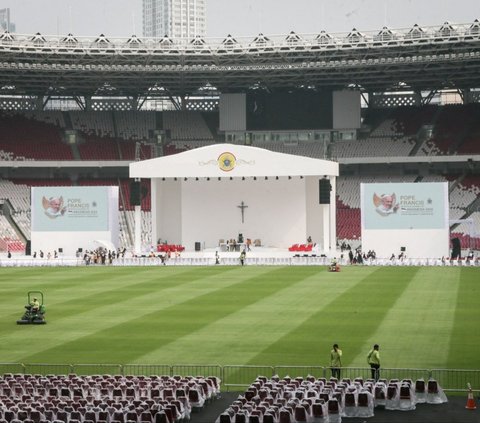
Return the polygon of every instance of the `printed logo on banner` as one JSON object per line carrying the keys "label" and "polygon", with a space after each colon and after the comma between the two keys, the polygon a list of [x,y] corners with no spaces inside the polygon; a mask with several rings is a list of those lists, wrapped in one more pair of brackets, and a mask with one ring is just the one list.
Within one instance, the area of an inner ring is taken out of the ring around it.
{"label": "printed logo on banner", "polygon": [[218,164],[220,169],[227,172],[233,170],[235,166],[236,162],[236,158],[232,153],[228,152],[223,152],[218,158]]}
{"label": "printed logo on banner", "polygon": [[399,205],[396,200],[396,193],[388,194],[383,194],[379,196],[374,192],[373,199],[373,203],[375,207],[375,211],[382,216],[388,216],[392,214],[397,212],[399,208]]}
{"label": "printed logo on banner", "polygon": [[[32,190],[32,231],[89,231],[108,230],[109,214],[109,188],[105,187],[34,187]],[[118,207],[118,203],[114,200],[110,207]]]}
{"label": "printed logo on banner", "polygon": [[448,186],[444,183],[368,183],[362,185],[362,224],[364,229],[442,229],[448,226]]}
{"label": "printed logo on banner", "polygon": [[67,210],[67,208],[64,204],[63,196],[57,197],[51,197],[47,199],[44,195],[42,198],[42,205],[44,209],[45,215],[51,219],[55,219],[59,217],[64,215]]}

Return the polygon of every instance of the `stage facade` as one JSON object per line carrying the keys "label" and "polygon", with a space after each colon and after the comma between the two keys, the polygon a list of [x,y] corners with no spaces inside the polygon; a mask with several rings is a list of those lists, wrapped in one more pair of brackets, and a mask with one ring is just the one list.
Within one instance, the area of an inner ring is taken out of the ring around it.
{"label": "stage facade", "polygon": [[[226,144],[216,144],[168,156],[137,162],[130,164],[130,178],[151,178],[152,218],[152,239],[185,246],[187,251],[217,247],[228,240],[243,238],[244,244],[249,240],[263,246],[278,248],[287,248],[294,243],[305,243],[309,237],[318,244],[319,250],[327,252],[335,248],[336,234],[335,182],[339,170],[336,162],[284,154],[249,146]],[[136,251],[140,246],[140,241],[136,238]],[[324,192],[321,199],[320,184]],[[136,225],[140,225],[138,212]],[[319,182],[327,179],[329,184]],[[325,195],[325,185],[329,192]]]}

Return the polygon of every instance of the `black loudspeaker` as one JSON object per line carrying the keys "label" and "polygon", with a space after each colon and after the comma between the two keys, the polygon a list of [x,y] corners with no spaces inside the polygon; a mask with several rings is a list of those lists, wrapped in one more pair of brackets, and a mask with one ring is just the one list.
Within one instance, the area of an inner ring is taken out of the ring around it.
{"label": "black loudspeaker", "polygon": [[26,241],[25,254],[25,255],[30,256],[31,254],[31,242],[32,241],[28,240]]}
{"label": "black loudspeaker", "polygon": [[320,179],[319,182],[319,203],[322,204],[330,204],[330,200],[331,186],[330,181],[327,179]]}
{"label": "black loudspeaker", "polygon": [[405,252],[406,251],[406,247],[401,247],[400,250],[401,252]]}
{"label": "black loudspeaker", "polygon": [[59,248],[58,251],[58,253],[63,253],[63,248]]}
{"label": "black loudspeaker", "polygon": [[451,242],[452,244],[452,258],[454,259],[461,258],[461,246],[460,239],[458,238],[452,238]]}
{"label": "black loudspeaker", "polygon": [[197,252],[201,251],[201,243],[199,242],[195,242],[195,251]]}
{"label": "black loudspeaker", "polygon": [[132,181],[130,185],[130,205],[134,206],[138,206],[141,205],[141,183],[138,181]]}
{"label": "black loudspeaker", "polygon": [[78,248],[77,252],[78,251],[80,253],[84,252],[83,251],[83,248]]}

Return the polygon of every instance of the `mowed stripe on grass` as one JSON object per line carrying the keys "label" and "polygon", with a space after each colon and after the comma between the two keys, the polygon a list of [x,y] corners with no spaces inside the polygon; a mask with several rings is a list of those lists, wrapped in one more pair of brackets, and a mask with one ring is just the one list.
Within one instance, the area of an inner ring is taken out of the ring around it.
{"label": "mowed stripe on grass", "polygon": [[[339,284],[337,274],[329,273],[323,268],[318,268],[316,273],[304,273],[303,277],[270,293],[226,316],[221,318],[166,345],[161,345],[155,350],[144,356],[137,358],[137,363],[170,362],[172,357],[182,357],[185,363],[199,363],[245,364],[250,362],[261,350],[265,349],[289,332],[293,330],[351,287],[360,281],[354,277],[344,277]],[[261,283],[270,284],[270,278],[277,274],[265,274]],[[373,268],[365,271],[365,277],[375,270]]]}
{"label": "mowed stripe on grass", "polygon": [[[437,368],[446,364],[454,318],[461,268],[418,268],[417,272],[409,279],[402,282],[406,284],[405,289],[390,307],[384,318],[380,321],[377,329],[365,342],[362,351],[352,362],[353,366],[363,367],[367,365],[366,355],[374,343],[378,343],[380,347],[382,366],[392,368]],[[398,284],[398,278],[384,281],[388,284]]]}
{"label": "mowed stripe on grass", "polygon": [[[111,324],[104,328],[100,320],[100,326],[79,338],[58,345],[39,354],[29,356],[25,360],[37,362],[45,355],[57,362],[62,357],[68,356],[74,362],[82,362],[95,351],[95,358],[102,363],[109,362],[130,363],[161,345],[165,345],[222,317],[278,289],[285,284],[292,284],[304,274],[315,273],[319,270],[311,267],[294,272],[292,268],[245,268],[241,271],[226,267],[222,270],[229,276],[206,279],[199,279],[193,283],[176,290],[175,295],[166,296],[165,291],[152,293],[146,298],[142,298],[144,308],[129,304],[129,310],[124,310],[123,314],[110,310],[108,320]],[[210,270],[198,268],[197,274],[204,274]],[[181,356],[170,357],[169,362],[181,360]],[[91,321],[92,311],[88,315]]]}
{"label": "mowed stripe on grass", "polygon": [[[139,269],[132,268],[119,270],[110,269],[117,277],[110,280],[96,279],[96,285],[101,285],[101,292],[91,292],[87,296],[84,284],[71,285],[70,290],[61,294],[64,302],[56,301],[50,306],[47,297],[47,305],[51,311],[47,311],[47,326],[16,326],[14,322],[19,316],[8,321],[8,331],[4,331],[2,337],[6,342],[0,343],[0,356],[3,361],[23,361],[57,363],[65,363],[93,361],[100,362],[112,362],[120,352],[115,351],[113,342],[109,342],[109,328],[171,306],[217,289],[231,269],[227,268],[215,268],[195,269],[189,268],[186,273],[182,268],[175,274],[172,269],[143,272]],[[100,342],[83,342],[83,338],[102,331]],[[128,340],[132,333],[125,332],[123,338]],[[94,280],[95,272],[88,275]],[[50,289],[54,297],[55,286]]]}
{"label": "mowed stripe on grass", "polygon": [[[329,365],[330,350],[334,342],[340,344],[346,353],[342,362],[343,366],[350,365],[351,358],[360,352],[363,346],[364,340],[377,330],[378,325],[383,319],[396,299],[404,290],[408,282],[415,274],[417,269],[412,267],[401,269],[403,282],[388,283],[400,269],[384,268],[363,268],[345,267],[340,274],[333,274],[336,279],[325,282],[341,284],[351,275],[360,280],[340,295],[330,301],[300,325],[272,344],[250,360],[250,364],[265,364],[274,363],[290,365],[296,364],[313,365]],[[320,293],[323,287],[319,287]]]}
{"label": "mowed stripe on grass", "polygon": [[[343,268],[341,273],[327,273],[325,267],[210,267],[113,268],[103,267],[80,268],[1,269],[0,324],[0,362],[51,363],[131,363],[162,364],[190,363],[194,364],[327,365],[332,343],[337,342],[344,348],[344,365],[365,365],[366,352],[373,342],[381,343],[384,367],[408,366],[413,361],[426,367],[480,368],[480,335],[476,328],[480,319],[479,310],[478,268],[419,268],[401,267],[381,268],[354,266]],[[40,289],[46,293],[48,325],[43,326],[18,326],[14,323],[22,314],[27,290]],[[406,329],[397,330],[401,318],[406,315]],[[442,349],[432,365],[435,348]]]}
{"label": "mowed stripe on grass", "polygon": [[125,298],[125,290],[131,290],[130,295],[134,296],[143,290],[136,284],[156,280],[161,281],[174,276],[174,284],[184,279],[188,281],[196,274],[192,269],[185,268],[178,272],[172,273],[171,269],[161,272],[156,268],[138,268],[128,267],[115,269],[103,267],[83,267],[79,268],[51,268],[29,269],[28,273],[20,270],[16,272],[2,273],[0,279],[2,286],[2,293],[6,301],[0,312],[1,318],[11,313],[18,315],[20,309],[25,303],[28,291],[42,291],[45,296],[48,314],[56,317],[65,317],[70,312],[75,315],[77,305],[85,306],[89,305],[93,307],[110,302],[114,303],[118,297],[123,302]]}
{"label": "mowed stripe on grass", "polygon": [[456,307],[453,326],[450,341],[448,353],[448,358],[444,366],[450,368],[480,369],[480,332],[479,328],[480,316],[480,269],[476,268],[462,268],[458,291],[456,301]]}

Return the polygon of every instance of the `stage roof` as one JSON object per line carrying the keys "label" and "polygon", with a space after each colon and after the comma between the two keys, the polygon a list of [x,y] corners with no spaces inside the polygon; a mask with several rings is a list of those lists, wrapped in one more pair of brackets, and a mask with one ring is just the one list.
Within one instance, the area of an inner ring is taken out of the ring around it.
{"label": "stage roof", "polygon": [[135,37],[115,39],[103,35],[91,37],[27,35],[6,33],[0,34],[0,95],[63,96],[118,96],[142,97],[194,95],[209,87],[222,92],[241,92],[260,87],[270,90],[358,88],[366,92],[398,91],[407,89],[416,90],[461,89],[480,88],[480,23],[476,20],[468,24],[451,24],[447,22],[440,26],[423,28],[415,24],[412,28],[394,30],[385,27],[379,31],[364,32],[354,29],[349,33],[331,34],[322,31],[317,34],[291,34],[279,36],[236,37],[229,35],[223,39],[171,39],[167,37],[152,39]]}
{"label": "stage roof", "polygon": [[130,178],[223,178],[262,177],[339,176],[339,166],[336,162],[274,152],[256,147],[228,144],[217,144],[195,149],[169,156],[136,162],[130,164]]}

